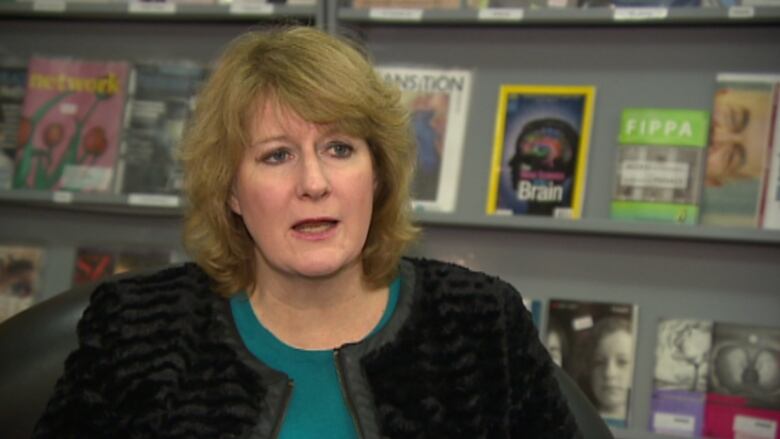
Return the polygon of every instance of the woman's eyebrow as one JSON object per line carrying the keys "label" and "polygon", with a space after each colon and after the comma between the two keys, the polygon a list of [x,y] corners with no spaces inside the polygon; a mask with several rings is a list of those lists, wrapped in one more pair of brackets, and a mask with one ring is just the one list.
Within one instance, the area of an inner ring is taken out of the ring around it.
{"label": "woman's eyebrow", "polygon": [[277,141],[288,140],[288,136],[284,134],[278,135],[273,135],[265,137],[261,137],[250,142],[250,147],[257,146],[267,143]]}

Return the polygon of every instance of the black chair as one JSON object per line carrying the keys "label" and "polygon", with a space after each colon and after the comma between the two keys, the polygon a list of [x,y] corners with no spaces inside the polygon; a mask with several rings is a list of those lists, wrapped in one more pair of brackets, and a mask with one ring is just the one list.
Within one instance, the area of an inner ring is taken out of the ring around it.
{"label": "black chair", "polygon": [[[85,308],[94,285],[89,284],[74,288],[38,304],[0,324],[0,435],[5,439],[29,439],[35,423],[43,411],[57,380],[62,373],[65,357],[77,347],[76,325]],[[596,410],[574,381],[560,369],[556,367],[556,377],[580,428],[584,435],[584,439],[613,439],[611,432]]]}

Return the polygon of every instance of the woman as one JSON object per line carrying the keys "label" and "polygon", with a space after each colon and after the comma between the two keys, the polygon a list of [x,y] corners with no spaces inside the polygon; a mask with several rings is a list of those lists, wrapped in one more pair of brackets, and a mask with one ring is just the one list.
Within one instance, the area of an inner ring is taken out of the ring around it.
{"label": "woman", "polygon": [[552,364],[516,291],[498,279],[440,262],[400,258],[417,231],[410,222],[408,197],[415,148],[399,92],[384,83],[359,51],[343,41],[311,28],[295,28],[243,35],[229,46],[199,98],[194,119],[183,144],[188,204],[184,241],[195,263],[98,287],[79,326],[80,347],[67,361],[65,373],[36,431],[36,437],[388,438],[577,437],[577,428],[553,377]]}

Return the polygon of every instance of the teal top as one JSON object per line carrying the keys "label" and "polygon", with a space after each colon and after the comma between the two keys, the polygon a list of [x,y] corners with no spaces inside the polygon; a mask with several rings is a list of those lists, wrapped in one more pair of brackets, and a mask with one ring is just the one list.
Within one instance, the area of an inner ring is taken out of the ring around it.
{"label": "teal top", "polygon": [[[288,345],[277,338],[263,326],[254,313],[246,293],[242,292],[233,296],[230,301],[232,311],[240,336],[250,352],[268,366],[288,375],[293,382],[293,390],[280,432],[279,439],[357,439],[355,424],[349,412],[341,387],[335,363],[334,350],[302,350]],[[400,291],[400,276],[390,284],[387,306],[381,318],[371,334],[376,333],[388,322],[396,307]]]}

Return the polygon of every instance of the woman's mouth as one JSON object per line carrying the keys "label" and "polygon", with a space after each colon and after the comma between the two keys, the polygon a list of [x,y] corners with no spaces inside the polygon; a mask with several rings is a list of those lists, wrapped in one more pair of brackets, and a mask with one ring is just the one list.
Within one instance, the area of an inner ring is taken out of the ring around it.
{"label": "woman's mouth", "polygon": [[338,223],[338,221],[333,219],[314,219],[310,220],[304,220],[293,225],[293,230],[299,233],[306,234],[319,234],[327,231],[335,227]]}

